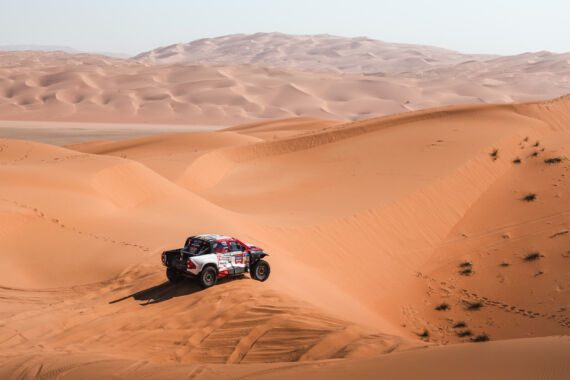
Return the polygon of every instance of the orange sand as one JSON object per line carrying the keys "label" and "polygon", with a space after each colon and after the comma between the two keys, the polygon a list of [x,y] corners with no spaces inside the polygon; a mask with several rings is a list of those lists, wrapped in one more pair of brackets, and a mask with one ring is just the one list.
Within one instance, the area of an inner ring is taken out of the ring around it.
{"label": "orange sand", "polygon": [[[348,123],[312,118],[297,118],[244,125],[214,132],[178,133],[124,140],[80,143],[64,147],[7,139],[0,139],[0,257],[2,261],[0,296],[0,377],[164,377],[343,378],[387,376],[395,378],[568,377],[569,328],[570,192],[570,96],[547,101],[493,105],[452,106]],[[201,292],[194,284],[168,285],[159,262],[161,250],[179,246],[188,235],[208,232],[226,233],[260,245],[271,253],[272,277],[264,284],[246,278],[227,281]],[[486,333],[490,341],[472,344],[469,339]],[[463,261],[470,262],[471,275],[461,275]],[[540,252],[537,261],[524,260],[530,252]],[[521,200],[531,192],[537,195],[532,203]],[[560,157],[560,163],[547,164],[544,159]],[[444,302],[450,310],[434,310]],[[461,320],[467,327],[453,327]],[[471,336],[458,336],[469,329]]]}

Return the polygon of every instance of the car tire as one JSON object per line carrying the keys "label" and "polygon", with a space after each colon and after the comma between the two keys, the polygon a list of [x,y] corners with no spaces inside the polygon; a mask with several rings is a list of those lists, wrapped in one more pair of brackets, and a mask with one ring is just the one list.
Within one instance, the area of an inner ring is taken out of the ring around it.
{"label": "car tire", "polygon": [[198,277],[198,279],[200,286],[204,289],[208,288],[216,284],[217,280],[217,271],[214,267],[210,266],[205,267],[200,273]]}
{"label": "car tire", "polygon": [[183,276],[177,269],[168,267],[166,271],[166,275],[170,283],[177,283],[181,282],[184,278]]}
{"label": "car tire", "polygon": [[251,277],[256,280],[262,282],[267,280],[270,274],[270,267],[269,263],[264,260],[259,260],[254,266],[251,273]]}

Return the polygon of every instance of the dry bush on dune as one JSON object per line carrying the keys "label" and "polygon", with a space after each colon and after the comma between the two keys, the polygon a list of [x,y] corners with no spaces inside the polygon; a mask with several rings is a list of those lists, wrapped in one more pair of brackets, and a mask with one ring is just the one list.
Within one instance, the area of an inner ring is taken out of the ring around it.
{"label": "dry bush on dune", "polygon": [[472,274],[473,273],[472,268],[472,263],[468,261],[464,261],[458,266],[461,268],[462,268],[459,272],[461,275],[468,276]]}
{"label": "dry bush on dune", "polygon": [[516,158],[512,161],[514,164],[519,164],[521,163],[521,159],[518,157]]}
{"label": "dry bush on dune", "polygon": [[470,340],[473,342],[485,342],[490,340],[490,338],[485,334],[480,334]]}
{"label": "dry bush on dune", "polygon": [[494,161],[495,160],[498,158],[498,149],[494,149],[490,154],[490,155]]}
{"label": "dry bush on dune", "polygon": [[457,332],[457,336],[460,337],[465,337],[473,335],[471,334],[473,333],[469,330],[465,330]]}
{"label": "dry bush on dune", "polygon": [[450,306],[446,303],[442,303],[434,308],[436,309],[434,310],[442,311],[449,310],[450,308]]}
{"label": "dry bush on dune", "polygon": [[458,322],[452,327],[455,328],[463,328],[467,327],[467,324],[465,322],[461,321],[459,322]]}
{"label": "dry bush on dune", "polygon": [[467,302],[467,310],[469,310],[473,311],[481,309],[483,306],[484,305],[480,302],[476,302],[470,303],[472,302]]}
{"label": "dry bush on dune", "polygon": [[430,338],[429,337],[429,331],[426,329],[424,329],[422,333],[416,334],[420,337],[424,339]]}
{"label": "dry bush on dune", "polygon": [[559,163],[563,160],[562,159],[561,157],[554,157],[552,158],[546,159],[543,161],[547,164],[552,164]]}
{"label": "dry bush on dune", "polygon": [[537,196],[535,193],[530,193],[528,194],[522,198],[522,200],[527,202],[531,202],[535,200]]}
{"label": "dry bush on dune", "polygon": [[529,262],[538,260],[541,256],[539,252],[532,252],[525,256],[524,261],[525,261]]}

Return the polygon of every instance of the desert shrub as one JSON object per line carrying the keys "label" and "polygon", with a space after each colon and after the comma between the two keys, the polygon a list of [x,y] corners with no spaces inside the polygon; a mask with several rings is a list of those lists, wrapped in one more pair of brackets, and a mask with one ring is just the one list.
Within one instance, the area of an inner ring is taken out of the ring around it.
{"label": "desert shrub", "polygon": [[552,157],[554,158],[549,158],[544,160],[545,163],[547,164],[551,164],[560,163],[562,160],[562,158],[558,157]]}
{"label": "desert shrub", "polygon": [[507,262],[503,262],[499,265],[502,267],[508,267],[510,264]]}
{"label": "desert shrub", "polygon": [[467,327],[467,324],[465,322],[461,321],[459,322],[458,322],[452,327],[455,328],[463,328]]}
{"label": "desert shrub", "polygon": [[528,194],[522,198],[522,200],[527,202],[531,202],[535,200],[537,196],[535,193],[530,193]]}
{"label": "desert shrub", "polygon": [[498,158],[498,149],[493,149],[493,150],[490,154],[490,155],[494,161],[495,160]]}
{"label": "desert shrub", "polygon": [[440,305],[436,306],[435,310],[439,311],[443,311],[451,309],[450,308],[450,306],[446,303],[441,303]]}
{"label": "desert shrub", "polygon": [[460,337],[464,337],[473,335],[471,334],[473,333],[469,330],[465,330],[457,332],[457,335]]}
{"label": "desert shrub", "polygon": [[488,341],[491,339],[485,334],[480,334],[471,339],[472,342],[483,342]]}
{"label": "desert shrub", "polygon": [[525,261],[529,262],[538,260],[541,256],[539,252],[531,252],[524,257],[524,261]]}
{"label": "desert shrub", "polygon": [[468,302],[467,305],[467,309],[473,311],[478,310],[483,307],[483,304],[480,302],[472,302],[474,303]]}
{"label": "desert shrub", "polygon": [[417,334],[419,337],[427,339],[428,337],[429,339],[429,331],[426,329],[424,329],[422,333]]}
{"label": "desert shrub", "polygon": [[518,157],[516,158],[512,161],[514,164],[519,164],[521,163],[521,159]]}
{"label": "desert shrub", "polygon": [[473,266],[472,265],[472,263],[468,261],[463,261],[465,262],[460,263],[459,267],[464,268]]}

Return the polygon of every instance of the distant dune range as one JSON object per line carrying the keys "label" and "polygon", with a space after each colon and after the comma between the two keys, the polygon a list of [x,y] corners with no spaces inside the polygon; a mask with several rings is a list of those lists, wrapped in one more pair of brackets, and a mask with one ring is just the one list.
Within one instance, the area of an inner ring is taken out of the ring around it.
{"label": "distant dune range", "polygon": [[278,118],[307,116],[347,121],[359,120],[389,114],[453,104],[506,102],[553,98],[570,92],[570,54],[532,53],[503,57],[468,55],[433,47],[393,44],[361,38],[354,39],[328,36],[291,36],[279,34],[259,34],[255,35],[238,35],[196,41],[158,49],[127,60],[94,55],[57,52],[0,52],[0,119],[11,120],[72,121],[216,125],[227,125]]}
{"label": "distant dune range", "polygon": [[232,64],[252,64],[257,66],[286,68],[301,71],[316,71],[359,74],[384,73],[420,72],[438,65],[451,65],[469,61],[481,61],[499,57],[487,54],[464,54],[450,50],[431,46],[391,43],[364,37],[351,38],[324,34],[318,35],[294,35],[279,33],[257,33],[255,34],[236,34],[196,40],[188,43],[181,43],[159,48],[136,55],[133,59],[143,62],[165,64],[196,63],[225,65]]}
{"label": "distant dune range", "polygon": [[[2,262],[0,296],[0,377],[24,377],[139,376],[209,378],[232,375],[282,378],[364,377],[383,371],[395,378],[425,377],[430,378],[531,377],[568,378],[568,332],[570,213],[570,97],[545,101],[491,105],[451,106],[347,123],[313,118],[299,118],[247,124],[215,132],[200,132],[144,137],[120,141],[93,141],[63,147],[6,139],[0,140],[0,253]],[[260,245],[271,253],[272,275],[265,284],[246,278],[224,282],[202,292],[193,284],[169,285],[159,262],[161,250],[178,247],[187,235],[212,231],[233,235]]]}

